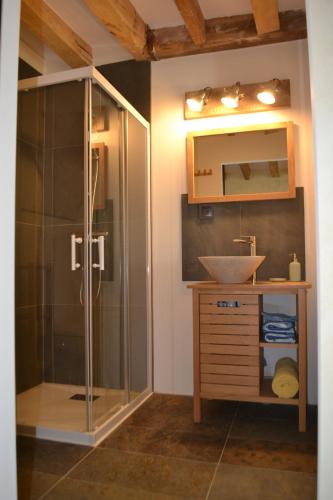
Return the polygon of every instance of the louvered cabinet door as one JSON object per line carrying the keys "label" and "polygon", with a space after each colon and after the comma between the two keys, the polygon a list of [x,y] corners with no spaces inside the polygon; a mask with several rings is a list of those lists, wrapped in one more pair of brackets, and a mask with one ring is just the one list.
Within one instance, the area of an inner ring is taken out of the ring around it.
{"label": "louvered cabinet door", "polygon": [[259,396],[259,295],[233,295],[211,294],[200,294],[199,309],[200,316],[199,323],[200,361],[200,396],[218,398],[237,396]]}

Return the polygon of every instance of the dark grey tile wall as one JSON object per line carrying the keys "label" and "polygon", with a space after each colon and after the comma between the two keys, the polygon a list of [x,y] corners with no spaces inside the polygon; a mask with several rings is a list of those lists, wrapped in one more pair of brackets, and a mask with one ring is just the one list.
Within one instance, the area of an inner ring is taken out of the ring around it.
{"label": "dark grey tile wall", "polygon": [[18,393],[31,388],[41,383],[43,374],[43,323],[42,306],[38,306],[34,305],[29,307],[16,307],[16,357],[17,381],[17,391]]}
{"label": "dark grey tile wall", "polygon": [[110,83],[137,109],[148,122],[150,122],[151,116],[151,62],[129,60],[97,67],[97,68]]}
{"label": "dark grey tile wall", "polygon": [[[73,82],[45,88],[46,113],[45,118],[44,204],[43,208],[44,214],[43,224],[44,234],[43,242],[44,266],[44,380],[48,382],[85,385],[84,347],[85,343],[84,332],[84,309],[80,302],[80,293],[83,281],[82,269],[71,271],[71,234],[83,237],[84,201],[84,82]],[[83,246],[77,245],[77,261],[83,262]]]}
{"label": "dark grey tile wall", "polygon": [[214,214],[212,219],[200,219],[199,214],[199,204],[188,204],[186,195],[181,196],[182,211],[182,281],[203,281],[211,279],[198,260],[197,256],[214,255],[249,255],[249,246],[242,244],[233,243],[232,240],[242,235],[257,235],[257,255],[265,255],[266,259],[257,272],[257,279],[266,280],[272,277],[283,277],[288,278],[288,265],[291,259],[289,253],[296,252],[302,267],[302,279],[305,279],[305,245],[304,222],[304,188],[297,188],[296,199],[243,202],[223,203],[211,204]]}
{"label": "dark grey tile wall", "polygon": [[17,393],[41,383],[43,374],[43,334],[42,305],[43,301],[42,290],[43,277],[42,258],[42,240],[43,230],[42,226],[43,208],[43,151],[42,146],[43,130],[42,117],[44,108],[41,91],[20,93],[18,99],[17,164],[16,203],[16,327],[16,341]]}

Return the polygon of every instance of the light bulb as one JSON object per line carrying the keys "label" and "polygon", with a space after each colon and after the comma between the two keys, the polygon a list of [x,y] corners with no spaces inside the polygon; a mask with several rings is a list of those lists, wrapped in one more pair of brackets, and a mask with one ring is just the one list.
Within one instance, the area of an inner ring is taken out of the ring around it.
{"label": "light bulb", "polygon": [[200,112],[202,111],[203,105],[203,99],[201,98],[189,98],[185,100],[188,107],[191,111]]}
{"label": "light bulb", "polygon": [[270,105],[275,103],[276,101],[275,93],[271,91],[267,90],[265,90],[263,91],[258,93],[257,96],[258,100],[260,100],[263,104]]}
{"label": "light bulb", "polygon": [[225,96],[220,99],[223,105],[229,108],[237,108],[239,104],[239,97]]}
{"label": "light bulb", "polygon": [[239,101],[243,96],[243,94],[240,94],[240,82],[236,82],[233,86],[224,88],[223,93],[221,99],[222,104],[228,108],[236,109],[239,105]]}

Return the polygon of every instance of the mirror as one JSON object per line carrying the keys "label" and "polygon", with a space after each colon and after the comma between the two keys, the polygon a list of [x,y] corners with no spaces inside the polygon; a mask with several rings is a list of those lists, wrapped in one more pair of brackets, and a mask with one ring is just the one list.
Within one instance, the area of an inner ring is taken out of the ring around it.
{"label": "mirror", "polygon": [[291,122],[218,130],[198,131],[187,134],[188,194],[189,203],[205,203],[293,198],[296,194],[295,181],[293,139],[293,126]]}

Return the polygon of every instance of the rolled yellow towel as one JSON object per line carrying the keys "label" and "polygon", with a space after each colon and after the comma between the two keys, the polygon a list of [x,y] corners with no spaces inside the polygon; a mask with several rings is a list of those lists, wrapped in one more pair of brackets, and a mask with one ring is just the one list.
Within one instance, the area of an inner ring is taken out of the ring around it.
{"label": "rolled yellow towel", "polygon": [[286,357],[281,359],[276,363],[275,370],[275,374],[273,378],[272,385],[272,389],[275,394],[280,398],[293,398],[297,393],[299,389],[298,372],[297,362],[290,358]]}

